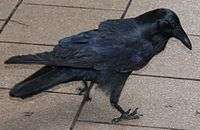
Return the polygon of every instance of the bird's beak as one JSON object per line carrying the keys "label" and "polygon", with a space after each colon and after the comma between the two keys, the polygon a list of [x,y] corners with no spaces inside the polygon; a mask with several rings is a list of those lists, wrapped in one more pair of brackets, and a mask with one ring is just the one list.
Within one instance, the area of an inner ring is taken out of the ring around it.
{"label": "bird's beak", "polygon": [[182,27],[177,27],[173,32],[174,37],[180,40],[188,49],[192,50],[192,46],[190,40],[185,32]]}

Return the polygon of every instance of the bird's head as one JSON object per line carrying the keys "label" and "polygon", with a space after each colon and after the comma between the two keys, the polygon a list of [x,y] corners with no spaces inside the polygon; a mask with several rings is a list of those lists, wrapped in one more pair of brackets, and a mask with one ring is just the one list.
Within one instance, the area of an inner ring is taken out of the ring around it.
{"label": "bird's head", "polygon": [[155,18],[157,17],[156,22],[157,30],[159,30],[158,33],[160,33],[170,38],[173,37],[179,39],[188,49],[192,50],[192,46],[190,40],[185,32],[182,27],[179,19],[175,12],[171,11],[173,10],[165,9],[158,9],[151,12],[151,13],[155,15],[154,19]]}

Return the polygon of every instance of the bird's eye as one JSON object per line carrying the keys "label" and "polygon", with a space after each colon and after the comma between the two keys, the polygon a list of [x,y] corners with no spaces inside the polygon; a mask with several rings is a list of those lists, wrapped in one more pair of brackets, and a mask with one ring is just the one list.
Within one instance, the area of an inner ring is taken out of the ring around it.
{"label": "bird's eye", "polygon": [[167,32],[171,33],[170,32],[172,28],[172,27],[169,21],[165,20],[159,20],[157,23],[157,28],[159,31],[163,31]]}
{"label": "bird's eye", "polygon": [[169,28],[170,27],[170,23],[168,21],[164,20],[160,20],[158,23],[160,28]]}

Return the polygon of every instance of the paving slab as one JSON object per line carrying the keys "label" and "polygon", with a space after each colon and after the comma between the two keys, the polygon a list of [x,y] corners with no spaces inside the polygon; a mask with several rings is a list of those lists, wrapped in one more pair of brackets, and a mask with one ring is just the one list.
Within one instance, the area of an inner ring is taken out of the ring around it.
{"label": "paving slab", "polygon": [[200,5],[199,1],[195,0],[155,0],[157,1],[151,0],[135,0],[137,1],[133,1],[127,13],[127,17],[133,17],[144,13],[144,12],[158,8],[168,8],[173,10],[177,13],[180,18],[182,24],[188,33],[199,34],[200,34],[200,23],[199,25],[200,19],[200,12],[199,7],[200,9]]}
{"label": "paving slab", "polygon": [[92,29],[97,28],[98,25],[100,21],[103,21],[107,19],[114,18],[119,18],[122,13],[122,12],[111,11],[95,10],[83,10],[67,8],[40,6],[26,5],[22,4],[17,10],[15,14],[12,19],[20,22],[24,24],[18,24],[11,22],[7,25],[0,37],[0,40],[13,41],[28,42],[42,44],[57,44],[58,40],[67,36]]}
{"label": "paving slab", "polygon": [[[5,88],[10,88],[20,81],[21,81],[27,77],[35,72],[43,66],[39,65],[6,65],[5,66],[4,61],[10,57],[15,55],[19,55],[31,53],[36,53],[44,51],[48,51],[52,49],[52,47],[43,46],[31,45],[15,44],[1,43],[0,46],[0,70],[1,68],[0,75],[0,87]],[[78,92],[76,89],[81,86],[82,86],[80,82],[71,82],[71,83],[59,85],[53,89],[50,90],[56,92],[72,93],[76,93]]]}
{"label": "paving slab", "polygon": [[14,8],[18,1],[19,0],[1,0],[0,3],[0,19],[4,19],[8,18],[8,17]]}
{"label": "paving slab", "polygon": [[[176,128],[182,129],[199,130],[200,128],[199,124],[200,116],[197,111],[200,111],[200,90],[199,88],[200,82],[189,81],[169,79],[164,79],[145,77],[134,77],[130,77],[126,84],[121,96],[119,104],[122,105],[125,110],[127,110],[130,108],[135,109],[137,106],[139,109],[139,113],[142,113],[144,116],[137,120],[127,121],[120,122],[123,124],[144,126],[159,127],[165,127],[169,129]],[[92,99],[92,102],[87,104],[84,108],[79,119],[81,120],[97,122],[110,122],[115,117],[120,116],[119,112],[112,108],[109,102],[109,97],[106,96],[100,91],[95,90],[91,95]]]}
{"label": "paving slab", "polygon": [[[146,128],[140,127],[126,126],[114,125],[106,124],[102,124],[87,122],[77,122],[76,126],[75,126],[74,130],[158,130],[154,128]],[[159,130],[161,130],[160,128]]]}
{"label": "paving slab", "polygon": [[128,1],[129,0],[75,0],[77,1],[71,0],[56,0],[58,1],[52,0],[27,0],[23,3],[28,3],[45,4],[56,5],[67,6],[78,7],[76,6],[83,7],[96,8],[109,9],[124,10]]}
{"label": "paving slab", "polygon": [[38,130],[47,130],[45,129],[53,130],[58,129],[60,130],[69,129],[69,128],[74,117],[79,106],[81,101],[81,97],[77,96],[73,96],[56,94],[50,94],[38,97],[33,100],[28,100],[22,101],[10,99],[8,96],[8,90],[0,90],[0,113],[1,117],[0,124],[0,129],[5,130]]}

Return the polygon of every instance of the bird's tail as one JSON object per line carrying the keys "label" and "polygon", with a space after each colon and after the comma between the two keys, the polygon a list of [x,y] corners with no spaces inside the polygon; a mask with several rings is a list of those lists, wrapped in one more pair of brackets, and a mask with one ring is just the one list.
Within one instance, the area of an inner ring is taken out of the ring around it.
{"label": "bird's tail", "polygon": [[51,52],[45,52],[43,53],[38,53],[34,55],[28,54],[30,55],[26,55],[14,56],[10,58],[3,63],[8,64],[49,64],[49,63],[53,57],[52,58]]}
{"label": "bird's tail", "polygon": [[70,75],[66,73],[66,68],[62,67],[45,66],[32,75],[27,78],[23,81],[17,84],[11,89],[10,93],[9,93],[11,97],[16,97],[24,99],[25,98],[30,97],[43,91],[49,89],[58,84],[69,81],[71,77]]}

